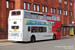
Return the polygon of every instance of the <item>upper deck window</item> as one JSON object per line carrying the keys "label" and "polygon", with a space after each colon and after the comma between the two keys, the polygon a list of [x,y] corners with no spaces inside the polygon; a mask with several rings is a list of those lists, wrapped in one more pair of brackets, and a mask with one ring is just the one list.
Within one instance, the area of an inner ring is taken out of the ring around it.
{"label": "upper deck window", "polygon": [[31,14],[31,18],[33,19],[37,19],[38,18],[37,15],[38,14],[32,13]]}
{"label": "upper deck window", "polygon": [[31,18],[31,13],[27,12],[24,13],[24,18]]}
{"label": "upper deck window", "polygon": [[57,21],[60,21],[60,17],[58,15],[57,17]]}
{"label": "upper deck window", "polygon": [[51,20],[51,16],[49,15],[47,15],[47,20]]}
{"label": "upper deck window", "polygon": [[12,14],[10,15],[20,15],[21,13],[21,11],[12,11]]}
{"label": "upper deck window", "polygon": [[56,22],[56,16],[52,16],[52,20],[55,20]]}
{"label": "upper deck window", "polygon": [[44,19],[44,18],[43,14],[38,14],[38,19]]}
{"label": "upper deck window", "polygon": [[44,20],[46,20],[46,15],[44,15]]}

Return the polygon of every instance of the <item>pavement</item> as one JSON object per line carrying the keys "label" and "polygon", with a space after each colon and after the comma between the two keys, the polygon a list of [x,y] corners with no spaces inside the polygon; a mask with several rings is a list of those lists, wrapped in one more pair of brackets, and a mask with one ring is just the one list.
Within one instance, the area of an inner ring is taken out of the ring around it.
{"label": "pavement", "polygon": [[0,42],[8,42],[8,39],[0,39]]}

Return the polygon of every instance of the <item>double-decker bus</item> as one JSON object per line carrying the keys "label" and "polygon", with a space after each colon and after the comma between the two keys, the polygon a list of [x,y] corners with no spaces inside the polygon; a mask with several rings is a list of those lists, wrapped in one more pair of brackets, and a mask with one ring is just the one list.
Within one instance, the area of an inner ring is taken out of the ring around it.
{"label": "double-decker bus", "polygon": [[24,10],[11,10],[9,14],[9,19],[8,24],[9,22],[8,29],[8,40],[13,41],[29,41],[33,42],[39,40],[53,39],[56,39],[61,38],[61,34],[60,30],[61,26],[60,21],[60,16],[56,15],[48,14],[47,13],[45,14],[40,12],[36,12]]}

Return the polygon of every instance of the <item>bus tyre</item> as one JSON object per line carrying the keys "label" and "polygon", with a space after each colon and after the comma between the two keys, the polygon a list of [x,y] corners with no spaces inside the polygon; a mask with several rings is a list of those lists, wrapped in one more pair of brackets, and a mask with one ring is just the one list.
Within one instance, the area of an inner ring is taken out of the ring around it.
{"label": "bus tyre", "polygon": [[56,40],[56,35],[53,35],[53,40]]}
{"label": "bus tyre", "polygon": [[31,38],[31,42],[35,42],[35,37],[33,35]]}

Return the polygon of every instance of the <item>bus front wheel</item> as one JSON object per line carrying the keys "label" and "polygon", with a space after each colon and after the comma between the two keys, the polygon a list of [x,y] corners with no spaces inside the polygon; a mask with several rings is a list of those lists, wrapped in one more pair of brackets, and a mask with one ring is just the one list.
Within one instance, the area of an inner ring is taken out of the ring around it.
{"label": "bus front wheel", "polygon": [[56,40],[56,35],[54,34],[53,36],[53,40]]}

